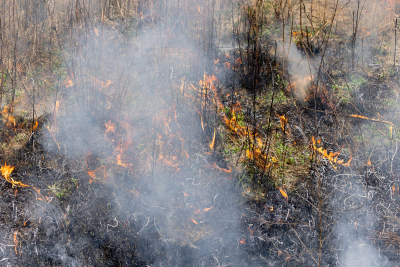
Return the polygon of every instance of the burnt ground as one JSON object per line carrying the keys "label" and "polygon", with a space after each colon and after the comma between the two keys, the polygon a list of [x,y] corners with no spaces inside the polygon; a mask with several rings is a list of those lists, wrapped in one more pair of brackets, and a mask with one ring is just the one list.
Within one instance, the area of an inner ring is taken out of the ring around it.
{"label": "burnt ground", "polygon": [[[396,144],[392,142],[375,149],[374,156],[370,156],[371,165],[359,164],[347,167],[335,166],[321,156],[314,155],[308,173],[299,180],[295,190],[291,190],[286,199],[275,186],[268,186],[263,199],[251,200],[237,185],[240,174],[236,171],[226,172],[229,166],[220,152],[208,150],[208,140],[188,144],[189,159],[182,157],[179,166],[159,163],[153,171],[149,166],[150,158],[137,147],[125,152],[126,158],[134,158],[137,163],[128,167],[116,165],[114,145],[107,140],[106,129],[95,122],[80,123],[77,116],[71,113],[69,119],[62,119],[62,130],[55,137],[59,143],[60,149],[46,127],[52,121],[51,116],[41,116],[39,127],[29,138],[27,143],[3,160],[16,167],[11,177],[31,186],[17,189],[3,180],[1,202],[4,239],[2,245],[3,261],[14,265],[45,266],[95,266],[99,264],[110,266],[218,266],[222,265],[241,266],[316,266],[320,252],[323,266],[336,266],[345,253],[345,261],[357,263],[360,259],[352,259],[351,254],[361,249],[371,250],[372,257],[367,259],[381,266],[389,266],[398,260],[397,241],[398,178],[393,167],[397,165]],[[340,140],[350,140],[343,136],[331,137],[329,131],[336,121],[333,114],[319,112],[317,116],[324,147],[338,149]],[[289,119],[288,127],[295,129],[294,125],[308,124],[316,114],[305,107],[293,107],[284,109]],[[198,129],[200,122],[180,117],[179,125]],[[143,122],[132,122],[138,130],[133,140],[141,140],[146,127]],[[15,136],[17,131],[4,125],[5,136]],[[181,149],[173,136],[170,140],[172,151]],[[353,162],[365,162],[363,155],[353,154]],[[301,135],[308,136],[315,130],[310,127],[300,131]],[[287,136],[287,143],[304,139]],[[344,122],[357,130],[357,121]],[[193,133],[182,131],[182,137]],[[92,169],[96,177],[89,174]],[[280,131],[277,123],[275,132]],[[321,238],[323,242],[319,251]]]}
{"label": "burnt ground", "polygon": [[[381,79],[381,73],[346,75],[334,73],[344,62],[334,61],[328,68],[332,77],[342,83],[333,84],[326,76],[308,84],[306,99],[296,99],[289,83],[292,77],[281,68],[282,62],[273,44],[262,45],[259,57],[253,55],[249,42],[247,48],[220,53],[214,58],[197,60],[173,35],[180,33],[178,29],[165,39],[159,50],[146,47],[153,39],[143,41],[144,52],[137,47],[132,58],[120,52],[123,45],[106,45],[109,55],[103,64],[112,70],[93,82],[92,58],[97,59],[100,42],[77,48],[78,62],[88,69],[68,70],[67,84],[59,84],[63,112],[42,115],[39,119],[39,127],[31,134],[29,120],[21,116],[15,125],[1,124],[2,162],[15,167],[10,177],[30,186],[15,189],[5,180],[1,180],[0,218],[2,238],[0,263],[7,266],[319,266],[396,266],[399,255],[399,222],[397,215],[399,202],[398,147],[395,126],[391,131],[383,116],[396,125],[397,96],[393,88],[397,81],[395,75]],[[349,162],[348,166],[334,163],[313,148],[312,137],[319,141],[318,146],[330,152],[341,152],[337,159]],[[132,77],[120,70],[135,65]],[[262,136],[262,145],[257,147],[252,139]],[[122,111],[124,99],[134,108]],[[105,88],[109,85],[117,94],[107,94]],[[110,43],[119,38],[113,30]],[[255,157],[258,148],[262,151],[258,156],[266,160]],[[124,86],[129,81],[137,87]],[[131,61],[117,60],[127,56]],[[352,113],[365,118],[351,117]],[[169,56],[160,56],[162,50]],[[288,119],[282,123],[281,115]]]}

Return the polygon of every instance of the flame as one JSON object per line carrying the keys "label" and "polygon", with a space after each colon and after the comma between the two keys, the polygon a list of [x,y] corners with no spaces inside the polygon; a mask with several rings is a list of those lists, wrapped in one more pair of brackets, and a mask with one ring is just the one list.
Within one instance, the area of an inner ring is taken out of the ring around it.
{"label": "flame", "polygon": [[198,222],[191,218],[189,219],[196,225],[198,225]]}
{"label": "flame", "polygon": [[287,124],[288,126],[288,121],[286,117],[284,116],[286,115],[279,116],[281,115],[276,114],[280,119],[280,124],[282,129],[285,133],[289,134],[289,130]]}
{"label": "flame", "polygon": [[293,76],[293,81],[289,85],[287,88],[287,89],[289,92],[293,92],[299,97],[306,100],[306,93],[307,95],[306,89],[309,85],[313,78],[313,76],[299,77],[301,76]]}
{"label": "flame", "polygon": [[204,132],[204,130],[203,118],[200,111],[198,109],[197,111],[199,115],[201,120],[201,125]]}
{"label": "flame", "polygon": [[357,229],[357,222],[355,221],[354,225],[355,224],[356,231]]}
{"label": "flame", "polygon": [[30,186],[17,181],[13,181],[15,180],[10,176],[15,167],[13,166],[8,165],[5,163],[0,169],[1,173],[6,181],[10,182],[12,185],[12,187],[20,186],[21,187],[27,187]]}
{"label": "flame", "polygon": [[393,127],[394,127],[393,123],[385,120],[376,119],[372,119],[361,115],[353,114],[351,115],[349,115],[349,117],[360,118],[358,119],[363,119],[371,121],[379,122],[384,123],[389,125],[390,133],[390,137],[393,138]]}
{"label": "flame", "polygon": [[87,170],[88,175],[93,179],[89,179],[89,183],[91,184],[92,183],[95,178],[96,180],[96,175],[95,171],[89,170]]}
{"label": "flame", "polygon": [[189,194],[185,193],[187,192],[182,191],[184,195],[184,197],[189,197]]}
{"label": "flame", "polygon": [[9,104],[5,106],[2,112],[4,114],[8,114],[13,113],[13,106],[12,108],[11,104]]}
{"label": "flame", "polygon": [[229,169],[224,169],[219,167],[219,165],[218,167],[216,163],[214,163],[210,166],[212,167],[220,170],[221,171],[228,173],[231,173],[232,171],[231,167],[229,166],[228,165]]}
{"label": "flame", "polygon": [[212,141],[210,145],[209,146],[213,151],[214,148],[216,134],[215,127],[214,129],[214,133]]}
{"label": "flame", "polygon": [[244,239],[242,239],[238,242],[241,244],[246,244],[246,240]]}
{"label": "flame", "polygon": [[66,81],[64,83],[66,88],[71,87],[74,85],[74,82],[72,81],[70,76],[68,74]]}
{"label": "flame", "polygon": [[17,237],[18,231],[15,231],[14,234],[13,241],[14,239],[15,249],[15,254],[19,254],[17,252],[18,241]]}
{"label": "flame", "polygon": [[193,206],[190,206],[188,207],[194,210],[193,213],[195,214],[199,214],[202,212],[200,210]]}
{"label": "flame", "polygon": [[214,207],[209,207],[211,208],[207,208],[203,209],[203,212],[206,212],[212,209]]}
{"label": "flame", "polygon": [[50,198],[46,196],[44,196],[39,192],[42,190],[35,188],[37,187],[32,186],[32,188],[36,191],[39,196],[38,198],[37,196],[37,200],[41,200],[42,201],[46,200],[48,203],[51,202],[53,198],[50,197]]}
{"label": "flame", "polygon": [[10,114],[7,118],[7,125],[9,126],[13,126],[15,127],[16,125],[15,118],[11,115]]}
{"label": "flame", "polygon": [[312,137],[313,147],[313,149],[330,162],[332,166],[336,169],[336,166],[333,164],[339,164],[343,166],[350,166],[352,159],[351,153],[350,152],[350,157],[347,163],[342,163],[344,162],[343,158],[342,160],[338,160],[338,156],[340,155],[340,152],[330,152],[329,155],[326,149],[325,150],[321,147],[318,148],[315,144],[319,142],[316,142],[314,137]]}
{"label": "flame", "polygon": [[38,127],[38,121],[35,121],[34,125],[33,126],[33,131],[35,131]]}
{"label": "flame", "polygon": [[115,123],[111,122],[111,120],[110,120],[104,125],[106,128],[105,134],[105,138],[107,141],[114,142],[114,140],[113,139],[109,140],[107,136],[116,133],[116,127]]}
{"label": "flame", "polygon": [[288,196],[286,192],[280,187],[278,187],[280,191],[280,192],[284,198],[288,198]]}

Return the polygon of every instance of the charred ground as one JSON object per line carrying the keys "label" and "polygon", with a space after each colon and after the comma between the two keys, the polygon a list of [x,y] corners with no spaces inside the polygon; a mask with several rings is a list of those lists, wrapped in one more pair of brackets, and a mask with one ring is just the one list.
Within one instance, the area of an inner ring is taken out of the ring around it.
{"label": "charred ground", "polygon": [[314,1],[285,2],[279,1],[22,1],[3,1],[1,7],[1,80],[2,118],[0,130],[2,173],[0,207],[2,265],[8,266],[293,266],[397,266],[399,239],[398,207],[399,203],[398,108],[398,73],[395,52],[396,36],[387,17],[393,17],[398,3],[392,0],[376,5],[358,1],[318,3]]}

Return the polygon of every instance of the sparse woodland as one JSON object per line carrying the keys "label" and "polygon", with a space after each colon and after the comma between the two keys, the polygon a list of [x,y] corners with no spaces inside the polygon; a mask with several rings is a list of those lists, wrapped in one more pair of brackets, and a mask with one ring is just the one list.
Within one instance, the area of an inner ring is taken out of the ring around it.
{"label": "sparse woodland", "polygon": [[394,0],[166,0],[0,0],[0,224],[0,264],[6,266],[398,266],[400,246],[400,195],[399,36],[400,1]]}

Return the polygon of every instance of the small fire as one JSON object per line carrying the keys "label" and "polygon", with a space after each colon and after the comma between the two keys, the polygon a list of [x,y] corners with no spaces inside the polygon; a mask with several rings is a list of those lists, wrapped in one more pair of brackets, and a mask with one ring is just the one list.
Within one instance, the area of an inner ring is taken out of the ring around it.
{"label": "small fire", "polygon": [[241,244],[246,244],[246,240],[244,239],[242,239],[238,242]]}
{"label": "small fire", "polygon": [[198,222],[191,218],[189,219],[196,225],[198,225]]}
{"label": "small fire", "polygon": [[211,208],[207,208],[203,209],[203,212],[206,212],[212,209],[214,207],[209,207]]}
{"label": "small fire", "polygon": [[12,171],[13,171],[15,167],[8,165],[5,163],[5,165],[0,168],[0,170],[2,174],[7,181],[10,181],[10,175]]}
{"label": "small fire", "polygon": [[96,175],[95,171],[88,170],[87,172],[88,174],[91,178],[90,180],[89,178],[89,183],[92,183],[95,178],[96,180]]}
{"label": "small fire", "polygon": [[216,134],[215,127],[214,129],[214,133],[212,141],[209,146],[213,151],[214,148]]}
{"label": "small fire", "polygon": [[231,167],[229,166],[228,165],[229,169],[224,169],[219,167],[219,165],[218,167],[216,163],[215,163],[210,166],[219,170],[227,173],[231,173],[232,171]]}
{"label": "small fire", "polygon": [[198,109],[197,111],[199,115],[201,120],[201,125],[204,132],[204,130],[203,118],[200,111]]}
{"label": "small fire", "polygon": [[38,121],[35,121],[34,125],[33,126],[33,131],[35,131],[38,127]]}
{"label": "small fire", "polygon": [[288,197],[287,193],[280,187],[278,187],[280,191],[280,193],[281,193],[283,197],[287,199]]}
{"label": "small fire", "polygon": [[67,78],[65,82],[64,83],[66,88],[71,87],[75,84],[74,83],[71,79],[70,76],[67,76]]}
{"label": "small fire", "polygon": [[344,163],[344,160],[338,160],[338,156],[340,155],[340,152],[330,152],[329,155],[326,149],[325,150],[321,147],[318,148],[316,145],[317,144],[319,140],[317,142],[314,137],[312,137],[313,147],[314,151],[318,152],[319,154],[330,162],[332,166],[336,169],[336,166],[333,164],[339,164],[343,166],[349,166],[352,160],[352,157],[350,153],[350,157],[347,163]]}
{"label": "small fire", "polygon": [[3,110],[2,113],[4,114],[8,114],[13,113],[13,106],[12,108],[11,104],[7,105],[6,105]]}
{"label": "small fire", "polygon": [[307,89],[309,85],[313,78],[313,76],[299,77],[301,76],[294,76],[293,79],[294,80],[287,88],[289,92],[293,92],[296,96],[297,97],[301,99],[306,99],[307,93]]}
{"label": "small fire", "polygon": [[351,114],[353,115],[349,115],[349,117],[357,118],[359,119],[363,119],[371,121],[379,122],[384,123],[389,125],[390,133],[390,137],[393,138],[393,127],[394,127],[393,123],[385,120],[376,119],[372,119],[367,117],[355,114]]}
{"label": "small fire", "polygon": [[15,127],[16,125],[15,118],[11,115],[7,117],[7,125],[9,126],[13,126]]}
{"label": "small fire", "polygon": [[15,167],[13,166],[7,165],[5,162],[5,165],[0,168],[1,173],[5,179],[6,180],[11,183],[13,187],[19,186],[22,187],[26,187],[30,185],[27,185],[20,182],[14,181],[14,179],[10,176]]}
{"label": "small fire", "polygon": [[354,225],[355,223],[355,228],[357,231],[357,222],[355,221]]}
{"label": "small fire", "polygon": [[14,234],[13,241],[14,239],[15,249],[15,254],[19,254],[17,252],[18,241],[17,237],[18,231],[15,231]]}
{"label": "small fire", "polygon": [[32,188],[36,191],[39,196],[38,198],[37,196],[37,200],[45,201],[45,199],[48,203],[51,202],[53,198],[45,196],[44,196],[39,192],[42,190],[35,188],[37,187],[32,186]]}
{"label": "small fire", "polygon": [[282,130],[286,133],[288,133],[288,129],[287,124],[288,126],[288,121],[286,117],[284,116],[286,115],[279,116],[281,115],[275,114],[280,118],[280,122]]}

